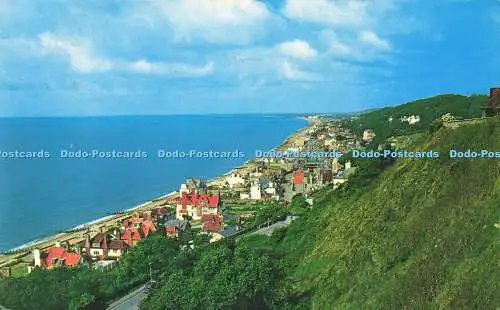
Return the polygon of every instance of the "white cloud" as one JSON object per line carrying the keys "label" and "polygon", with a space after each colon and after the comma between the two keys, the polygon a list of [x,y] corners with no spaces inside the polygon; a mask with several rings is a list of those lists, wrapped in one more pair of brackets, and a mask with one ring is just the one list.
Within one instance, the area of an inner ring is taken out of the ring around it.
{"label": "white cloud", "polygon": [[360,62],[368,62],[382,60],[387,61],[390,59],[391,45],[386,41],[379,38],[374,32],[368,31],[360,32],[357,36],[353,36],[350,32],[344,32],[339,35],[335,32],[331,30],[326,30],[321,33],[321,39],[327,47],[327,54],[340,60],[350,60]]}
{"label": "white cloud", "polygon": [[370,30],[363,30],[359,35],[359,40],[364,43],[368,45],[372,46],[381,50],[387,51],[391,50],[391,46],[388,41],[382,39],[374,32]]}
{"label": "white cloud", "polygon": [[346,25],[348,26],[364,24],[371,19],[367,15],[367,10],[369,6],[368,2],[360,0],[341,0],[337,1],[321,0],[287,0],[284,9],[284,14],[293,19],[309,22],[336,25]]}
{"label": "white cloud", "polygon": [[112,65],[109,61],[101,58],[95,54],[93,47],[90,41],[84,38],[76,37],[62,37],[47,32],[42,34],[38,37],[41,45],[44,52],[61,55],[67,58],[72,68],[76,71],[83,73],[88,73],[101,71],[105,71],[111,69]]}
{"label": "white cloud", "polygon": [[264,28],[263,23],[270,18],[272,14],[268,10],[266,6],[263,2],[254,0],[153,0],[155,6],[166,18],[173,29],[177,40],[185,40],[200,39],[214,43],[247,43]]}
{"label": "white cloud", "polygon": [[292,40],[294,41],[283,42],[277,46],[278,50],[285,55],[300,59],[307,59],[316,57],[318,53],[315,49],[310,46],[308,42],[300,40]]}
{"label": "white cloud", "polygon": [[214,66],[213,62],[208,63],[203,66],[195,66],[187,64],[179,63],[150,62],[146,60],[140,60],[129,64],[128,68],[132,71],[143,73],[156,74],[170,75],[177,76],[204,76],[212,74],[214,71]]}
{"label": "white cloud", "polygon": [[328,46],[328,51],[338,55],[348,55],[353,53],[353,48],[345,43],[341,41],[335,33],[330,31],[331,32],[324,32],[324,36],[326,37],[327,44]]}
{"label": "white cloud", "polygon": [[295,65],[287,60],[285,60],[282,64],[281,69],[280,67],[281,71],[283,77],[289,80],[298,81],[305,81],[310,82],[317,81],[321,80],[321,77],[317,74],[307,71],[303,70],[299,68]]}
{"label": "white cloud", "polygon": [[215,65],[211,62],[203,66],[196,66],[184,63],[150,62],[143,59],[133,62],[107,59],[96,54],[91,43],[88,39],[81,37],[64,37],[55,35],[51,33],[44,33],[38,36],[43,53],[50,54],[60,55],[68,59],[72,69],[80,73],[89,73],[113,70],[120,70],[148,74],[166,75],[184,77],[188,76],[193,77],[205,76],[213,73]]}

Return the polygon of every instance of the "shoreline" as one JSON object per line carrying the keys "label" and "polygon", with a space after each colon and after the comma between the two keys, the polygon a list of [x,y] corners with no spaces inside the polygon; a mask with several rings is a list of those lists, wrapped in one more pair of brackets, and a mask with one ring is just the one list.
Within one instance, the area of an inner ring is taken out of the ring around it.
{"label": "shoreline", "polygon": [[[103,227],[106,228],[108,223],[114,223],[118,220],[130,217],[134,211],[142,209],[153,209],[160,206],[167,205],[173,197],[177,195],[178,191],[173,191],[125,210],[118,214],[108,215],[76,226],[68,229],[63,232],[33,240],[20,245],[6,251],[0,252],[0,267],[9,265],[14,261],[28,255],[33,248],[44,249],[50,247],[57,241],[66,241],[70,243],[76,243],[78,239],[81,239],[80,235],[82,230],[96,231]],[[295,138],[307,132],[307,129],[312,126],[314,122],[310,119],[304,116],[299,118],[307,121],[307,124],[293,132],[280,143],[275,149],[283,148],[292,143]],[[256,158],[252,158],[237,166],[223,174],[215,177],[207,181],[207,185],[216,184],[224,180],[228,176],[238,171],[248,169],[254,162]]]}

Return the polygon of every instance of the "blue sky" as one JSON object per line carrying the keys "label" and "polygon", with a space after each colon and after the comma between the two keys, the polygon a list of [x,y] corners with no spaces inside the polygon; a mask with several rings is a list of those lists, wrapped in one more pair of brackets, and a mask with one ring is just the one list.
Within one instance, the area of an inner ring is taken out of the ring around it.
{"label": "blue sky", "polygon": [[0,116],[63,116],[154,114],[344,112],[396,104],[442,93],[486,93],[490,86],[500,84],[500,2],[496,0],[289,0],[100,0],[0,0]]}

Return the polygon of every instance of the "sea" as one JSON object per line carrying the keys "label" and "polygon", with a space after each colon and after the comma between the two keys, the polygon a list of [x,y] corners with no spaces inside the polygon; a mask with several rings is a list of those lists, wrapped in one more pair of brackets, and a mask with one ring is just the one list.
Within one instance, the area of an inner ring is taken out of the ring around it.
{"label": "sea", "polygon": [[297,115],[192,115],[188,116],[142,116],[51,118],[0,118],[0,251],[5,251],[103,217],[120,210],[126,210],[176,190],[186,178],[195,177],[207,180],[226,173],[247,161],[254,158],[257,150],[266,151],[278,146],[289,136],[308,123]]}

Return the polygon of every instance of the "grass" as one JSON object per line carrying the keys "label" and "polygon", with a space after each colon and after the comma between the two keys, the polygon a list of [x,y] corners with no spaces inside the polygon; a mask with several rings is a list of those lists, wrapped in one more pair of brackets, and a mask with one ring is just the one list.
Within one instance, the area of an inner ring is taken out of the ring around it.
{"label": "grass", "polygon": [[10,274],[14,277],[19,277],[24,276],[28,274],[28,270],[27,265],[23,265],[25,264],[21,265],[17,265],[11,269],[12,274]]}
{"label": "grass", "polygon": [[[315,202],[316,209],[299,223],[291,225],[281,245],[291,263],[290,273],[296,286],[296,294],[312,292],[308,305],[314,309],[494,309],[500,305],[499,285],[500,271],[498,264],[500,260],[500,229],[493,227],[500,220],[500,167],[497,159],[454,160],[443,156],[439,159],[401,159],[382,173],[375,182],[346,195],[328,190],[318,193]],[[442,129],[432,135],[415,136],[413,147],[423,149],[436,149],[447,155],[447,149],[459,146],[463,148],[500,150],[500,121],[496,119],[456,129]]]}

